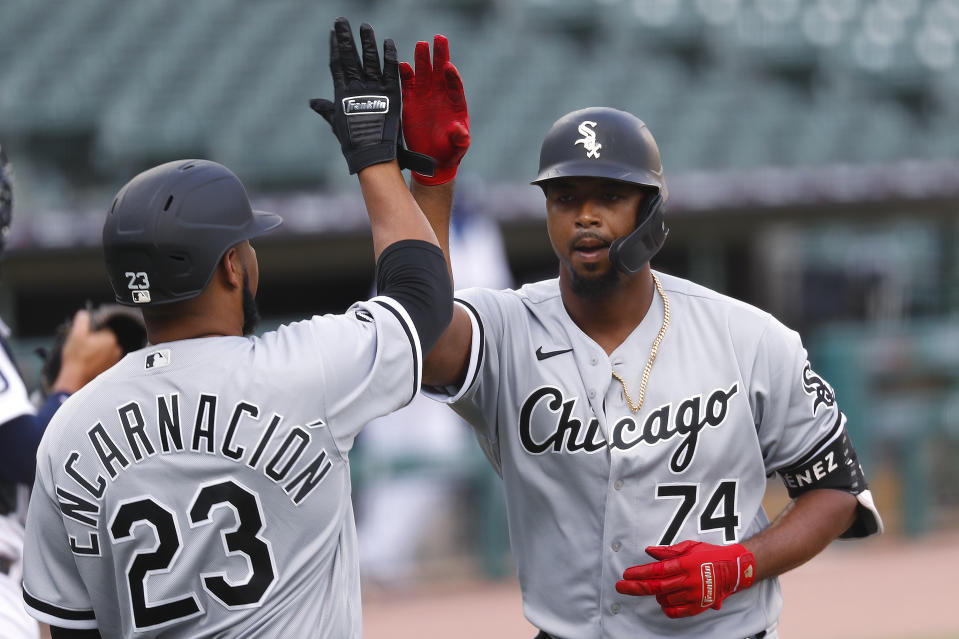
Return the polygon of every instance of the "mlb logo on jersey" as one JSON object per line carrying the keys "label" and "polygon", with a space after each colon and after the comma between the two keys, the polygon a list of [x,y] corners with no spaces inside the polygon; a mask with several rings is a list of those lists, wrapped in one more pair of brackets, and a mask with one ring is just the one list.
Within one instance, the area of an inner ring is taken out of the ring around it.
{"label": "mlb logo on jersey", "polygon": [[170,349],[165,349],[163,350],[150,352],[146,355],[145,364],[145,369],[148,369],[164,367],[170,364],[171,358],[171,353]]}

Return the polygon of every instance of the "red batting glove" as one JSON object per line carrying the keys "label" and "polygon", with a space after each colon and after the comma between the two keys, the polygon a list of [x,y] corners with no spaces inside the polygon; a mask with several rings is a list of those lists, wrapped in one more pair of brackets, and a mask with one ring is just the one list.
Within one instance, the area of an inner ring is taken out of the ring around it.
{"label": "red batting glove", "polygon": [[448,182],[454,178],[459,164],[470,144],[469,119],[463,86],[458,70],[449,60],[449,49],[447,37],[435,35],[433,45],[433,60],[431,65],[429,43],[421,41],[416,44],[414,55],[415,70],[406,62],[401,63],[399,69],[401,78],[403,103],[402,112],[403,135],[410,150],[431,156],[437,161],[434,176],[430,177],[414,172],[413,176],[420,184],[437,185]]}
{"label": "red batting glove", "polygon": [[660,561],[628,568],[624,571],[623,580],[617,582],[616,588],[619,593],[633,595],[654,595],[667,616],[673,618],[693,616],[711,607],[719,610],[724,599],[731,594],[751,586],[755,577],[755,560],[753,554],[740,544],[721,546],[687,540],[673,546],[651,546],[646,548],[647,554]]}

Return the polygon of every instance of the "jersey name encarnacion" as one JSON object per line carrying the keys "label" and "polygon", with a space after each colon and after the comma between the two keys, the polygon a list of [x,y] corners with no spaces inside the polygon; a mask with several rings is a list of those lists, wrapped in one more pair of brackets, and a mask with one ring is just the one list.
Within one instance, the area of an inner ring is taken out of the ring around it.
{"label": "jersey name encarnacion", "polygon": [[[188,452],[216,455],[256,470],[282,487],[294,505],[300,505],[318,486],[333,465],[324,446],[313,451],[311,430],[325,425],[320,419],[303,426],[295,425],[287,429],[283,440],[267,454],[267,449],[284,417],[275,411],[267,419],[260,419],[267,413],[251,401],[236,402],[226,418],[217,395],[201,393],[191,415],[182,415],[179,393],[167,396],[158,396],[152,411],[145,410],[138,401],[130,401],[118,407],[116,417],[126,441],[116,441],[101,421],[96,423],[85,432],[103,473],[87,477],[76,468],[83,455],[79,450],[71,450],[63,464],[64,471],[94,502],[78,494],[74,486],[55,485],[63,515],[96,529],[100,506],[109,482],[132,465],[152,456]],[[241,422],[263,422],[265,427],[254,447],[244,447],[235,443],[234,438]],[[84,548],[71,544],[75,553],[89,554],[93,545]],[[192,428],[184,428],[184,424],[192,424]]]}

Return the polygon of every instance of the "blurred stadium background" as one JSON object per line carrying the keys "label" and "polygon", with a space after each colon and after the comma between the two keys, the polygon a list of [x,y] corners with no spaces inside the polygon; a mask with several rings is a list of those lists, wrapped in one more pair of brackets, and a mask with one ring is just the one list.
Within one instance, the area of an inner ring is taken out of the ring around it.
{"label": "blurred stadium background", "polygon": [[[317,312],[338,312],[369,292],[373,266],[362,200],[326,124],[307,107],[309,97],[331,96],[326,35],[336,15],[373,24],[379,38],[395,38],[402,58],[410,60],[415,41],[447,34],[470,101],[473,144],[461,167],[457,205],[498,221],[517,283],[552,275],[556,267],[545,233],[542,195],[527,182],[535,174],[540,140],[556,117],[576,108],[602,104],[632,111],[647,122],[660,145],[671,196],[667,213],[672,235],[653,267],[690,278],[767,309],[804,334],[816,370],[833,382],[891,534],[914,538],[959,527],[959,164],[959,0],[0,0],[0,137],[16,170],[14,221],[0,289],[0,313],[12,328],[28,381],[36,381],[35,346],[47,344],[55,326],[86,300],[103,303],[111,297],[98,246],[103,217],[115,190],[138,171],[174,158],[203,157],[225,163],[245,181],[257,208],[276,211],[287,219],[280,231],[257,243],[261,264],[260,303],[268,325]],[[434,545],[438,566],[465,565],[494,576],[510,572],[497,484],[480,458],[468,459],[477,469],[470,510],[450,517],[454,531],[452,542]],[[362,457],[355,460],[362,491]]]}

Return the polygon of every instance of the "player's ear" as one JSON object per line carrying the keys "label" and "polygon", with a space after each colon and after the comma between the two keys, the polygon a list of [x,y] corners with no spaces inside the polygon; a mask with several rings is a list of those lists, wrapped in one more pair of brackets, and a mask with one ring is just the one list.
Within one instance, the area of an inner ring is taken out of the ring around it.
{"label": "player's ear", "polygon": [[218,270],[222,275],[224,279],[224,284],[233,289],[240,289],[243,285],[243,277],[244,269],[239,251],[236,245],[228,249],[221,260]]}

